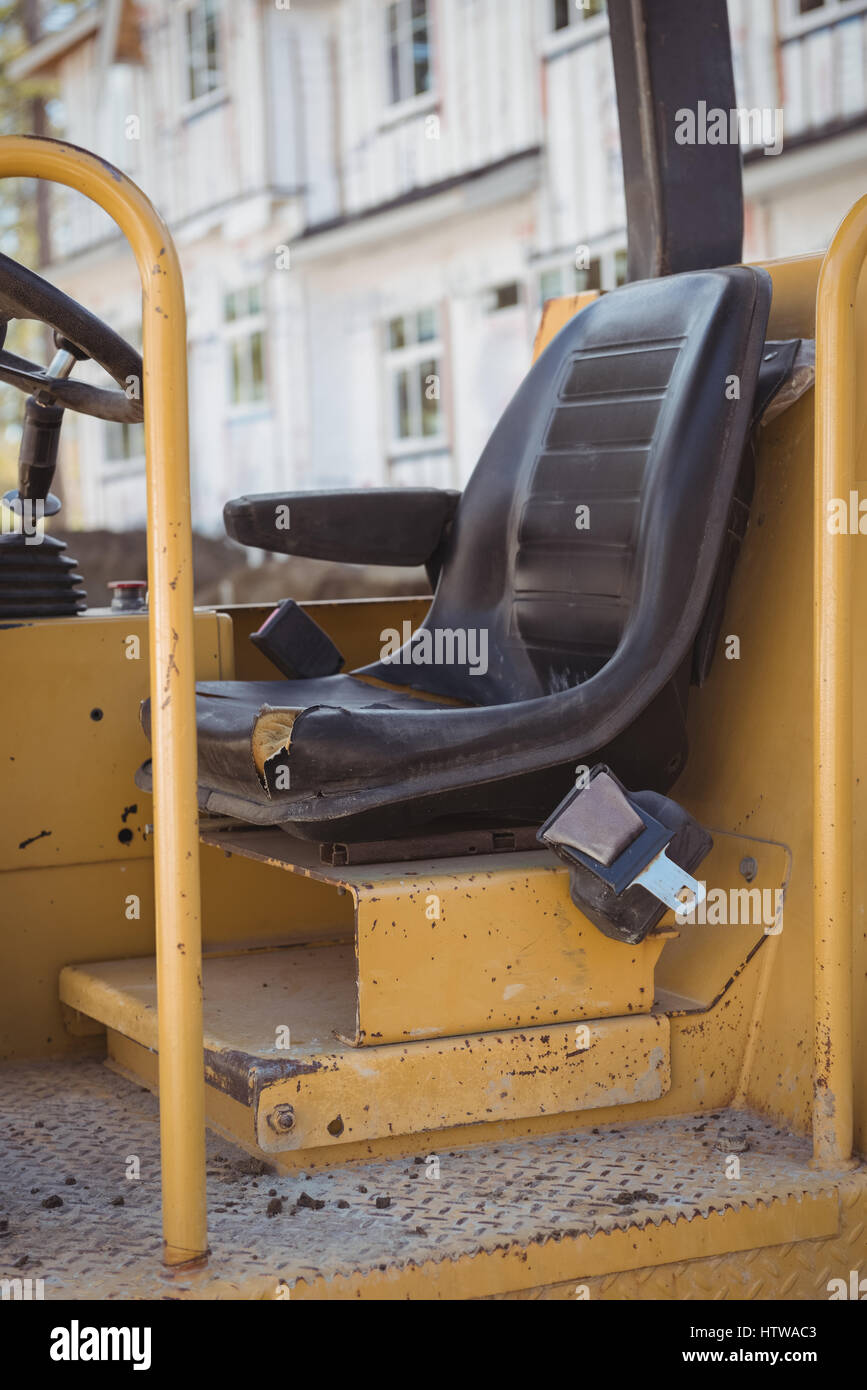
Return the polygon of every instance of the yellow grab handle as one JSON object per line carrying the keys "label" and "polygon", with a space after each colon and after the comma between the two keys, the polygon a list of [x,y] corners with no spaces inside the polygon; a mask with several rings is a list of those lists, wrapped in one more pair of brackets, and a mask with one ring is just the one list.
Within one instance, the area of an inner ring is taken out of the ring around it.
{"label": "yellow grab handle", "polygon": [[174,1265],[202,1258],[207,1252],[200,897],[194,663],[192,545],[189,474],[185,299],[179,259],[168,228],[145,195],[123,173],[95,155],[67,143],[33,137],[0,137],[0,177],[40,178],[66,185],[95,201],[112,217],[133,248],[142,283],[143,351],[148,527],[150,681],[154,782],[156,948],[159,1022],[159,1081],[164,1259]]}
{"label": "yellow grab handle", "polygon": [[862,197],[851,209],[835,233],[821,267],[817,296],[815,438],[814,584],[814,789],[813,812],[814,919],[814,1035],[813,1136],[814,1164],[827,1168],[850,1162],[853,1145],[852,965],[852,810],[853,802],[852,537],[829,532],[827,507],[832,498],[848,498],[855,473],[856,330],[855,305],[858,280],[867,252],[867,197]]}

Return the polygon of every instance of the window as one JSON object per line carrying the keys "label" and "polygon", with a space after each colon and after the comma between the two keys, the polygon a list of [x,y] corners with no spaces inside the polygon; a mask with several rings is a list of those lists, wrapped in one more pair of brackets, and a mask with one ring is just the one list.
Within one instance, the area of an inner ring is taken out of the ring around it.
{"label": "window", "polygon": [[390,105],[410,100],[429,91],[431,86],[431,57],[430,30],[427,0],[395,0],[386,6],[387,77]]}
{"label": "window", "polygon": [[115,464],[141,460],[145,457],[144,426],[140,423],[104,422],[104,455],[106,463]]}
{"label": "window", "polygon": [[183,14],[185,49],[185,100],[190,103],[198,101],[220,88],[222,84],[219,37],[219,0],[195,0]]}
{"label": "window", "polygon": [[577,268],[573,262],[551,266],[540,272],[539,279],[539,307],[550,299],[580,293],[587,290],[609,290],[625,283],[627,271],[627,251],[623,246],[601,251],[598,255],[589,257],[587,267]]}
{"label": "window", "polygon": [[267,397],[267,388],[265,358],[265,342],[266,326],[262,286],[254,285],[225,294],[224,317],[227,345],[229,388],[229,400],[232,407],[242,407],[264,402]]}
{"label": "window", "polygon": [[867,8],[863,0],[783,0],[781,11],[781,27],[784,39],[792,34],[804,34],[813,32],[817,29],[833,26],[862,14]]}
{"label": "window", "polygon": [[549,299],[601,288],[601,262],[599,257],[593,257],[586,268],[580,269],[571,264],[551,268],[542,272],[540,276],[540,303],[544,304]]}
{"label": "window", "polygon": [[583,20],[592,19],[604,13],[606,8],[605,0],[553,0],[553,29],[560,30],[580,24]]}
{"label": "window", "polygon": [[262,293],[261,286],[255,285],[226,294],[224,301],[224,318],[227,323],[232,323],[238,320],[261,315],[263,311]]}
{"label": "window", "polygon": [[521,288],[518,282],[512,282],[493,287],[485,297],[484,305],[486,312],[491,313],[518,306],[521,302]]}
{"label": "window", "polygon": [[[782,0],[780,7],[780,47],[782,74],[779,105],[785,108],[785,133],[788,138],[838,122],[851,122],[862,119],[867,106],[867,65],[864,57],[867,40],[867,0],[825,0],[821,3],[810,3],[806,0]],[[765,152],[774,152],[777,147],[768,147]]]}
{"label": "window", "polygon": [[[129,463],[143,464],[145,454],[144,423],[127,423],[106,421],[101,424],[103,435],[103,454],[104,462],[109,465],[119,465]],[[142,328],[140,319],[122,326],[119,330],[121,337],[140,352],[142,347]],[[99,379],[102,374],[98,368],[93,368],[94,383],[105,384]]]}
{"label": "window", "polygon": [[386,382],[390,440],[392,451],[405,452],[420,445],[427,447],[433,442],[441,441],[444,427],[441,407],[442,347],[439,335],[439,316],[434,308],[424,309],[389,320],[386,331]]}

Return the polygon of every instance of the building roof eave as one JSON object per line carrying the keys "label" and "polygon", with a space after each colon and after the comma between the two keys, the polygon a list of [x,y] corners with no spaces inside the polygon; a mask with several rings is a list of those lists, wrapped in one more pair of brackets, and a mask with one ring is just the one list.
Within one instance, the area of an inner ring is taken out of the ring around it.
{"label": "building roof eave", "polygon": [[84,12],[63,29],[45,36],[14,59],[8,66],[7,75],[13,81],[30,78],[48,72],[75,48],[99,31],[102,21],[102,9]]}
{"label": "building roof eave", "polygon": [[116,59],[136,60],[140,58],[140,17],[130,0],[104,0],[86,10],[62,29],[45,34],[35,43],[10,62],[7,69],[7,76],[14,81],[50,74],[67,56],[82,44],[95,37],[99,37],[101,41],[99,60],[102,69]]}
{"label": "building roof eave", "polygon": [[541,147],[532,145],[485,166],[466,171],[433,184],[416,186],[393,199],[319,223],[306,226],[292,244],[300,259],[311,260],[341,254],[351,247],[358,248],[384,235],[397,235],[406,230],[417,230],[441,220],[445,216],[469,213],[525,196],[538,185]]}

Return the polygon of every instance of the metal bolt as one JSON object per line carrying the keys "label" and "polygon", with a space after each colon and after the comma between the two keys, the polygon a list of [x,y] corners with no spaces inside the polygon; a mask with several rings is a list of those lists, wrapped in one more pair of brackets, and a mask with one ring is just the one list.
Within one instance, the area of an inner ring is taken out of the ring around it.
{"label": "metal bolt", "polygon": [[277,1106],[267,1114],[267,1124],[277,1133],[287,1133],[293,1129],[295,1122],[295,1113],[293,1107],[287,1104]]}
{"label": "metal bolt", "polygon": [[757,861],[752,856],[746,856],[741,861],[739,867],[740,872],[747,882],[751,882],[756,877],[758,869]]}

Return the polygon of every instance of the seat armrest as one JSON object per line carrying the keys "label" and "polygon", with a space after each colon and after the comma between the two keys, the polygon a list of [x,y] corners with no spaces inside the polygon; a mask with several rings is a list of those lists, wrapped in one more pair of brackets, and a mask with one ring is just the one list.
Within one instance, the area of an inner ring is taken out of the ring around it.
{"label": "seat armrest", "polygon": [[307,492],[262,494],[241,497],[228,502],[224,508],[224,521],[227,535],[241,544],[275,552],[344,563],[416,566],[432,562],[455,511],[461,493],[430,488],[394,488],[311,493]]}

